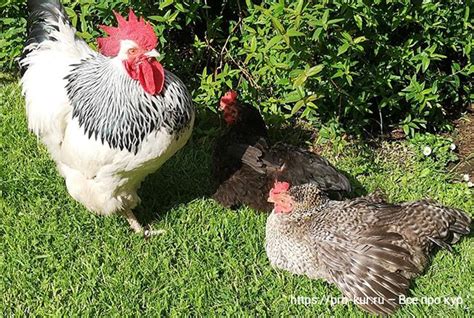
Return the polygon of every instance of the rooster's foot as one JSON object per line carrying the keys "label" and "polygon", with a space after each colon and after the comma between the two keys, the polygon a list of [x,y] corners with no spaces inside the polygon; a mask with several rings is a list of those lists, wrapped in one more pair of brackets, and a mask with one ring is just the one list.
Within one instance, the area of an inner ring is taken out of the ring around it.
{"label": "rooster's foot", "polygon": [[148,225],[147,225],[144,230],[143,233],[144,238],[147,239],[153,236],[159,235],[161,234],[165,234],[166,232],[166,230],[160,229],[156,230],[150,229],[152,228]]}
{"label": "rooster's foot", "polygon": [[143,234],[144,238],[149,238],[156,235],[163,234],[167,231],[163,230],[153,230],[148,226],[145,228],[141,225],[140,224],[131,210],[127,210],[123,212],[123,213],[131,227],[134,232],[138,234]]}

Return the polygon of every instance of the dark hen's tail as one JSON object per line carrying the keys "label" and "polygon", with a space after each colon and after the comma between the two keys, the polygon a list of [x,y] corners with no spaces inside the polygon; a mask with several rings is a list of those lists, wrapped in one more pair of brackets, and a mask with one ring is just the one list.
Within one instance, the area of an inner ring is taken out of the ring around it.
{"label": "dark hen's tail", "polygon": [[339,171],[326,159],[316,154],[295,146],[289,145],[282,143],[276,143],[271,150],[271,155],[286,163],[281,175],[281,180],[289,181],[293,185],[309,183],[314,183],[318,185],[318,188],[326,192],[340,192],[344,194],[348,193],[352,190],[350,182],[346,176]]}
{"label": "dark hen's tail", "polygon": [[[58,23],[61,19],[63,23],[71,25],[63,6],[58,0],[28,0],[27,4],[29,13],[28,22],[28,35],[24,46],[25,48],[21,57],[20,61],[24,59],[27,55],[36,49],[37,45],[45,41],[57,41],[52,35],[52,31],[58,31]],[[27,66],[22,63],[21,71],[23,75]]]}

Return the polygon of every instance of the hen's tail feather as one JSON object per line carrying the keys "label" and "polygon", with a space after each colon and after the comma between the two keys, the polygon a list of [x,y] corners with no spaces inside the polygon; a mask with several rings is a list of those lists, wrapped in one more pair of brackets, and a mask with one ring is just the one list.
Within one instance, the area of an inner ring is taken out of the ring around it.
{"label": "hen's tail feather", "polygon": [[428,239],[435,244],[442,248],[446,249],[450,252],[452,252],[452,248],[451,245],[442,240],[434,239],[436,238],[429,237]]}
{"label": "hen's tail feather", "polygon": [[[58,22],[60,21],[65,24],[71,24],[63,6],[58,0],[28,0],[27,4],[29,13],[28,22],[28,35],[24,46],[25,48],[21,57],[20,61],[24,59],[29,53],[35,49],[35,45],[42,43],[44,41],[57,41],[52,34],[53,31],[59,31]],[[22,75],[26,70],[27,66],[21,63],[21,71]]]}
{"label": "hen's tail feather", "polygon": [[471,219],[467,214],[460,210],[452,208],[448,208],[448,212],[453,215],[456,219],[455,223],[450,226],[450,229],[460,234],[469,234],[470,230]]}
{"label": "hen's tail feather", "polygon": [[471,218],[463,211],[455,208],[447,207],[430,200],[423,200],[419,202],[425,208],[428,213],[427,218],[434,220],[439,220],[438,227],[427,237],[432,241],[441,247],[446,248],[445,244],[453,244],[457,242],[462,235],[465,235],[470,233]]}
{"label": "hen's tail feather", "polygon": [[[447,244],[453,244],[459,241],[459,240],[462,235],[466,235],[470,233],[471,218],[464,212],[458,209],[445,207],[444,208],[445,213],[451,216],[454,221],[448,225],[449,235],[443,240]],[[439,246],[444,247],[443,244]]]}
{"label": "hen's tail feather", "polygon": [[238,144],[234,143],[228,147],[228,153],[232,154],[235,158],[239,158],[242,163],[247,165],[253,169],[257,172],[261,174],[265,174],[265,168],[261,158],[263,154],[262,150],[261,150],[256,147],[250,145],[244,144]]}

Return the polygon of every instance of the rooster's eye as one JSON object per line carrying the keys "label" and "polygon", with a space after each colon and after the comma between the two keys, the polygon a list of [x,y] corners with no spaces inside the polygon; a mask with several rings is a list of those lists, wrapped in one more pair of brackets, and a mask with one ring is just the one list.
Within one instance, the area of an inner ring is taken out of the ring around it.
{"label": "rooster's eye", "polygon": [[132,55],[136,54],[138,50],[136,48],[132,48],[128,50],[128,54],[131,55]]}

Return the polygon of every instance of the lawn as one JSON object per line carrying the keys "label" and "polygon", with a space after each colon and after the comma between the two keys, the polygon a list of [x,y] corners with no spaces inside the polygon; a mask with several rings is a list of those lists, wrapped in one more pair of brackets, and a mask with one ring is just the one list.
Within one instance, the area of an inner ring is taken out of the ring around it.
{"label": "lawn", "polygon": [[[366,315],[353,304],[341,305],[322,304],[304,305],[292,304],[292,297],[303,296],[309,297],[342,296],[336,287],[320,281],[315,281],[271,269],[264,252],[264,235],[266,216],[247,208],[232,211],[221,207],[209,198],[211,187],[209,170],[212,138],[198,132],[184,149],[144,183],[140,192],[142,204],[138,209],[141,222],[150,222],[155,229],[167,229],[167,234],[147,240],[131,232],[125,219],[121,217],[101,217],[90,213],[70,197],[46,150],[27,129],[23,100],[17,83],[6,83],[0,90],[0,274],[0,312],[7,316],[29,313],[34,316],[104,315],[157,316],[162,314],[219,315],[237,315],[362,316]],[[358,195],[380,187],[393,202],[431,197],[445,204],[461,208],[473,215],[474,207],[473,192],[465,182],[454,182],[452,176],[437,161],[421,159],[407,142],[387,144],[377,150],[368,147],[352,146],[343,151],[343,155],[335,156],[330,150],[326,153],[336,165],[350,175]],[[396,316],[472,316],[474,309],[474,239],[466,238],[453,247],[453,254],[443,249],[437,253],[425,274],[413,282],[410,297],[461,297],[463,303],[456,306],[443,303],[430,305],[423,304],[403,306]]]}

